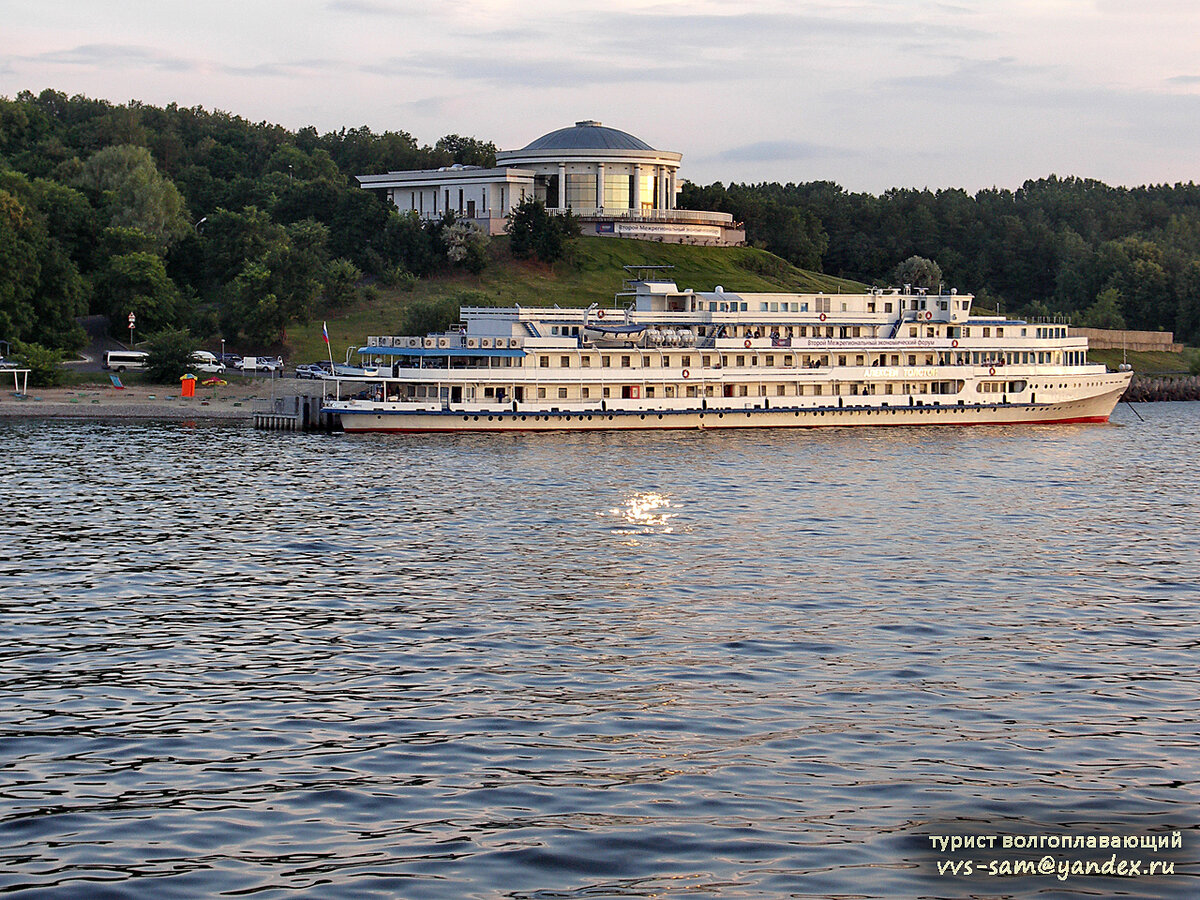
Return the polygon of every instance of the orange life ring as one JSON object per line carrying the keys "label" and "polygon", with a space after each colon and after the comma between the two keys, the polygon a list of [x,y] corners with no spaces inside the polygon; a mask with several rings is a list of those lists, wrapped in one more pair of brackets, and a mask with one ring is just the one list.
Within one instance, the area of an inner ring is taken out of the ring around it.
{"label": "orange life ring", "polygon": [[597,311],[598,318],[603,319],[605,316],[605,311],[602,309]]}
{"label": "orange life ring", "polygon": [[749,349],[752,345],[752,343],[750,339],[746,339],[744,342],[744,347]]}
{"label": "orange life ring", "polygon": [[689,370],[685,368],[685,369],[682,370],[682,377],[686,379],[690,376]]}
{"label": "orange life ring", "polygon": [[952,347],[956,348],[959,344],[959,340],[955,339],[953,340],[952,341]]}
{"label": "orange life ring", "polygon": [[825,313],[821,313],[819,317],[819,320],[823,322],[826,321],[827,317]]}
{"label": "orange life ring", "polygon": [[996,373],[995,367],[990,367],[989,370],[989,375],[994,376]]}
{"label": "orange life ring", "polygon": [[925,319],[927,320],[931,320],[933,316],[932,311],[926,311],[925,314]]}

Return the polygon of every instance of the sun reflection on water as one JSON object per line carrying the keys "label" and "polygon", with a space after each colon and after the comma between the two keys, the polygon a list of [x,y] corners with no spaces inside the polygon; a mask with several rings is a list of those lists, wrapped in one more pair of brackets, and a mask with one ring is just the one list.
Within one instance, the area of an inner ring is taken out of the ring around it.
{"label": "sun reflection on water", "polygon": [[676,530],[671,520],[677,518],[677,513],[671,512],[672,504],[670,498],[657,492],[640,492],[631,495],[622,506],[610,509],[603,515],[617,520],[611,531],[614,535],[672,534]]}

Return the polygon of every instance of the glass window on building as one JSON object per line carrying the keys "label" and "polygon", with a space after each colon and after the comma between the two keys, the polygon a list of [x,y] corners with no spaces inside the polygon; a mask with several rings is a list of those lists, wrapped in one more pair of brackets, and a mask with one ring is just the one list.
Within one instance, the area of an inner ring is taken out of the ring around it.
{"label": "glass window on building", "polygon": [[621,175],[606,174],[604,180],[604,208],[629,209],[632,202],[632,176],[627,174]]}
{"label": "glass window on building", "polygon": [[571,208],[581,208],[594,209],[596,204],[596,174],[570,173],[566,175],[567,185],[567,206]]}

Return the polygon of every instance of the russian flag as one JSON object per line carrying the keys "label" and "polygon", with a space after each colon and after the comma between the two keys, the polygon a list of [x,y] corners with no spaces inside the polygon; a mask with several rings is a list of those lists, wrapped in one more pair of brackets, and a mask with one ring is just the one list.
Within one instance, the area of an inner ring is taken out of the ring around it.
{"label": "russian flag", "polygon": [[326,324],[327,323],[323,322],[322,329],[323,339],[327,346],[330,342]]}

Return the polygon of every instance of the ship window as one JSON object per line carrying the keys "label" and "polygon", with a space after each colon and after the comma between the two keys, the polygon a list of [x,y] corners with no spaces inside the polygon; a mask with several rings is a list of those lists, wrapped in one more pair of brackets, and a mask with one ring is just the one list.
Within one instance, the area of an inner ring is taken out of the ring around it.
{"label": "ship window", "polygon": [[735,360],[736,366],[741,367],[745,365],[745,355],[738,355]]}
{"label": "ship window", "polygon": [[918,337],[918,329],[915,325],[909,328],[909,337]]}
{"label": "ship window", "polygon": [[1022,328],[1020,332],[1021,336],[1023,337],[1027,336],[1027,330],[1026,328]]}
{"label": "ship window", "polygon": [[843,355],[838,355],[838,366],[847,366],[847,356]]}
{"label": "ship window", "polygon": [[558,396],[558,399],[567,399],[568,393],[567,388],[563,387],[559,387],[557,392]]}
{"label": "ship window", "polygon": [[744,311],[742,312],[748,311],[748,303],[746,302],[741,302],[740,305],[740,311]]}
{"label": "ship window", "polygon": [[860,355],[856,355],[856,365],[861,366],[865,365],[865,359],[864,355],[858,354]]}
{"label": "ship window", "polygon": [[548,356],[540,356],[539,359],[539,367],[549,367],[550,361]]}
{"label": "ship window", "polygon": [[631,357],[627,355],[621,355],[621,367],[631,367]]}
{"label": "ship window", "polygon": [[601,357],[601,367],[611,367],[611,357],[606,355]]}
{"label": "ship window", "polygon": [[641,363],[642,367],[647,368],[651,366],[651,358],[648,356],[641,356]]}
{"label": "ship window", "polygon": [[779,383],[776,387],[776,396],[785,396],[785,385]]}
{"label": "ship window", "polygon": [[581,397],[584,399],[590,399],[590,388],[584,386],[581,390]]}
{"label": "ship window", "polygon": [[984,326],[982,336],[986,338],[990,337],[991,328]]}
{"label": "ship window", "polygon": [[889,395],[893,394],[894,385],[891,383],[887,383],[885,386],[885,394]]}
{"label": "ship window", "polygon": [[546,399],[546,388],[538,388],[537,393],[538,399]]}
{"label": "ship window", "polygon": [[684,355],[681,359],[681,366],[685,368],[689,368],[692,364],[690,355]]}
{"label": "ship window", "polygon": [[856,338],[861,336],[861,330],[859,326],[854,326],[852,329],[851,336]]}
{"label": "ship window", "polygon": [[885,302],[884,307],[884,313],[893,313],[893,303],[889,302]]}
{"label": "ship window", "polygon": [[971,331],[970,327],[962,327],[962,336],[965,338],[971,336]]}
{"label": "ship window", "polygon": [[720,358],[722,367],[728,366],[728,356],[722,355]]}
{"label": "ship window", "polygon": [[585,354],[581,356],[581,367],[591,367],[591,358],[590,354]]}
{"label": "ship window", "polygon": [[767,366],[775,366],[775,359],[774,355],[766,355],[764,364]]}
{"label": "ship window", "polygon": [[769,312],[779,312],[779,302],[771,302]]}
{"label": "ship window", "polygon": [[876,303],[873,301],[869,301],[867,304],[867,313],[876,313]]}
{"label": "ship window", "polygon": [[697,387],[694,385],[688,385],[686,388],[686,397],[693,398],[697,396]]}
{"label": "ship window", "polygon": [[565,355],[560,357],[560,367],[570,367],[570,357]]}
{"label": "ship window", "polygon": [[830,338],[834,338],[834,327],[828,326],[826,329],[826,337]]}
{"label": "ship window", "polygon": [[916,366],[916,355],[908,355],[908,366]]}
{"label": "ship window", "polygon": [[793,356],[789,355],[784,358],[784,366],[792,366],[794,363]]}
{"label": "ship window", "polygon": [[602,389],[602,394],[603,398],[610,398],[611,394],[610,388],[606,387]]}
{"label": "ship window", "polygon": [[813,392],[814,396],[821,396],[823,393],[823,385],[819,384],[813,385]]}
{"label": "ship window", "polygon": [[996,327],[996,337],[1004,337],[1004,329],[1001,327]]}
{"label": "ship window", "polygon": [[759,307],[759,311],[765,312],[768,311],[768,302],[760,302]]}
{"label": "ship window", "polygon": [[841,305],[841,310],[842,312],[846,312],[848,307],[846,302],[842,302]]}
{"label": "ship window", "polygon": [[652,386],[647,386],[645,389],[645,395],[647,398],[651,398],[655,397],[655,388]]}
{"label": "ship window", "polygon": [[675,390],[674,386],[667,385],[664,389],[664,396],[667,398],[673,398],[675,395]]}
{"label": "ship window", "polygon": [[702,358],[702,366],[706,368],[711,366],[711,357],[708,355],[703,355]]}
{"label": "ship window", "polygon": [[748,396],[748,386],[744,385],[740,385],[738,389],[738,395],[743,397]]}
{"label": "ship window", "polygon": [[809,302],[802,302],[800,305],[800,312],[809,312]]}

